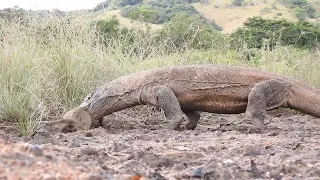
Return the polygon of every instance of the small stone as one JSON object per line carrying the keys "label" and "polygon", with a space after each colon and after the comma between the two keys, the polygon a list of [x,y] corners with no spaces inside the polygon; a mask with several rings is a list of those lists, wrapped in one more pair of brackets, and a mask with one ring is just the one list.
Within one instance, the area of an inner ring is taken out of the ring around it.
{"label": "small stone", "polygon": [[92,133],[90,132],[86,132],[85,135],[87,137],[93,137]]}
{"label": "small stone", "polygon": [[244,155],[245,156],[249,156],[254,157],[260,155],[262,155],[261,149],[257,147],[249,147],[246,151]]}
{"label": "small stone", "polygon": [[271,172],[266,172],[265,176],[268,178],[271,178]]}
{"label": "small stone", "polygon": [[29,153],[30,151],[33,155],[38,156],[43,156],[44,154],[43,155],[43,150],[37,145],[29,144],[28,151],[29,149]]}
{"label": "small stone", "polygon": [[80,147],[82,146],[78,143],[74,141],[73,141],[69,143],[69,147],[73,147],[71,148],[76,147]]}
{"label": "small stone", "polygon": [[186,167],[187,169],[187,165],[183,163],[179,163],[181,164],[174,165],[171,170],[176,171],[181,171],[185,169]]}
{"label": "small stone", "polygon": [[96,174],[89,174],[87,178],[89,180],[101,180],[104,179],[100,176],[102,175]]}
{"label": "small stone", "polygon": [[279,135],[279,132],[277,131],[271,131],[266,134],[269,136],[275,136]]}
{"label": "small stone", "polygon": [[311,168],[311,167],[315,166],[310,163],[307,163],[307,167]]}
{"label": "small stone", "polygon": [[233,160],[229,159],[226,160],[222,162],[225,164],[233,164],[235,162]]}
{"label": "small stone", "polygon": [[29,146],[28,144],[24,143],[19,145],[19,150],[23,152],[26,152],[28,150]]}
{"label": "small stone", "polygon": [[56,176],[55,178],[54,176],[49,174],[46,174],[43,176],[43,180],[56,180]]}
{"label": "small stone", "polygon": [[86,146],[87,147],[83,147],[80,149],[80,153],[83,155],[96,155],[97,153],[93,148]]}
{"label": "small stone", "polygon": [[198,167],[200,168],[196,168],[192,173],[192,178],[202,178],[203,176],[203,172],[202,174],[203,167]]}

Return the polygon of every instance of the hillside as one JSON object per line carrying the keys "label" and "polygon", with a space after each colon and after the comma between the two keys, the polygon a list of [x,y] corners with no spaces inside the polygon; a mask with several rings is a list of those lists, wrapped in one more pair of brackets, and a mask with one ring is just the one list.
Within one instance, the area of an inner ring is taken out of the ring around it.
{"label": "hillside", "polygon": [[[229,0],[209,0],[208,4],[196,3],[193,4],[196,9],[202,14],[209,19],[215,19],[216,23],[222,27],[224,33],[232,33],[236,29],[241,26],[247,19],[256,16],[260,16],[264,18],[283,18],[294,21],[298,19],[292,14],[288,8],[281,4],[274,1],[269,1],[271,0],[265,2],[261,1],[255,1],[254,3],[243,6],[232,6]],[[277,14],[280,15],[281,12],[281,16],[277,16]]]}
{"label": "hillside", "polygon": [[[271,19],[281,19],[283,18],[292,21],[297,21],[298,19],[296,16],[294,9],[284,4],[279,1],[273,0],[259,0],[243,1],[241,5],[237,6],[233,5],[231,0],[203,0],[196,3],[191,4],[198,12],[206,18],[210,20],[214,20],[218,26],[222,27],[222,32],[228,34],[232,33],[236,29],[242,26],[245,21],[249,18],[256,16],[260,16],[264,18]],[[121,10],[111,10],[107,9],[101,17],[107,17],[105,16],[115,15],[119,19],[120,23],[129,26],[133,26],[135,23],[131,19],[122,17],[120,11]],[[319,0],[304,1],[308,3],[318,12],[320,12],[320,4]],[[151,29],[158,29],[162,27],[162,25],[149,23],[151,25]],[[311,18],[307,17],[306,20],[311,21],[317,21],[317,18]],[[144,1],[143,4],[147,4],[147,1]]]}

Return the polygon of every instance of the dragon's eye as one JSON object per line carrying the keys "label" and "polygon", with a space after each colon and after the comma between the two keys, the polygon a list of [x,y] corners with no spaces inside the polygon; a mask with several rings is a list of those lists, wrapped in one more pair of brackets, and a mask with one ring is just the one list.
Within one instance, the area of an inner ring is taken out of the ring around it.
{"label": "dragon's eye", "polygon": [[94,93],[90,93],[90,94],[86,96],[85,101],[86,101],[90,100],[93,94]]}

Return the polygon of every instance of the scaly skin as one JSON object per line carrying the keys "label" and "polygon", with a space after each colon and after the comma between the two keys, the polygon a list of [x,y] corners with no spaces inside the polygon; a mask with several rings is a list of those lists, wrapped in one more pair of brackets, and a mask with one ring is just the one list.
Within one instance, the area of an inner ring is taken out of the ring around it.
{"label": "scaly skin", "polygon": [[313,116],[320,117],[320,95],[319,90],[297,81],[273,73],[251,68],[228,66],[206,65],[200,66],[188,65],[184,66],[169,67],[140,72],[118,78],[96,89],[93,93],[89,94],[79,107],[87,109],[92,116],[92,119],[101,119],[105,116],[114,112],[142,104],[148,104],[160,107],[164,110],[166,118],[171,121],[171,128],[178,130],[182,121],[184,118],[183,114],[187,115],[189,122],[186,126],[187,129],[195,129],[200,117],[199,111],[226,114],[241,113],[245,112],[246,119],[250,120],[251,124],[245,126],[259,129],[263,128],[266,111],[280,107],[292,108]]}

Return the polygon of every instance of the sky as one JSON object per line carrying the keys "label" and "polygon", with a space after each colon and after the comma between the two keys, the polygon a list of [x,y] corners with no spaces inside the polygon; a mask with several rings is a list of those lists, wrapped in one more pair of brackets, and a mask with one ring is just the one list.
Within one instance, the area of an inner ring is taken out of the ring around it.
{"label": "sky", "polygon": [[0,9],[7,8],[11,8],[15,6],[16,5],[27,10],[31,9],[36,10],[51,10],[57,8],[64,11],[72,10],[85,9],[90,9],[94,8],[97,4],[104,1],[105,0],[1,0],[0,5]]}

